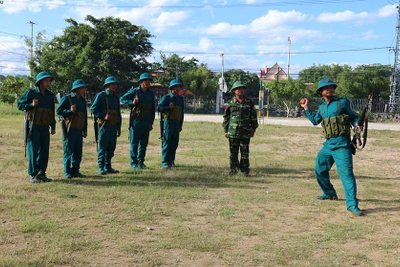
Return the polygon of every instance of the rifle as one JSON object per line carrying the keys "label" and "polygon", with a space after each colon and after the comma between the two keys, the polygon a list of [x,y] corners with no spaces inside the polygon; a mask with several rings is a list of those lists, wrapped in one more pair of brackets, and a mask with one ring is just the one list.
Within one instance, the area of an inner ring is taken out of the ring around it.
{"label": "rifle", "polygon": [[[74,114],[72,114],[71,117],[71,119],[68,125],[67,124],[65,121],[65,118],[63,116],[59,116],[59,118],[58,118],[60,122],[62,131],[63,138],[63,142],[66,142],[67,140],[68,135],[72,121]],[[65,96],[68,98],[71,106],[73,105],[72,100],[70,96],[70,95]]]}
{"label": "rifle", "polygon": [[163,113],[161,112],[159,112],[160,122],[160,138],[158,138],[162,141],[163,141],[164,129],[164,122]]}
{"label": "rifle", "polygon": [[94,115],[93,117],[92,115],[94,114],[92,112],[91,115],[92,113],[91,118],[92,116],[94,127],[94,131],[96,146],[97,151],[98,149],[98,138],[99,132],[97,119]]}
{"label": "rifle", "polygon": [[[130,108],[130,113],[128,129],[128,139],[130,139],[130,130],[132,126],[133,128],[134,120],[136,115],[137,105],[133,105],[131,109]],[[139,99],[138,95],[138,91],[136,90],[135,94],[135,98],[133,99]]]}
{"label": "rifle", "polygon": [[352,146],[352,152],[354,156],[357,150],[361,151],[365,146],[367,141],[368,122],[367,111],[372,101],[372,94],[368,95],[368,100],[366,104],[362,110],[360,114],[358,122],[358,126],[362,126],[364,130],[360,130],[358,127],[354,127],[354,134],[351,142]]}
{"label": "rifle", "polygon": [[24,157],[26,157],[27,153],[27,145],[29,137],[30,130],[28,117],[28,113],[29,112],[25,111],[24,118]]}

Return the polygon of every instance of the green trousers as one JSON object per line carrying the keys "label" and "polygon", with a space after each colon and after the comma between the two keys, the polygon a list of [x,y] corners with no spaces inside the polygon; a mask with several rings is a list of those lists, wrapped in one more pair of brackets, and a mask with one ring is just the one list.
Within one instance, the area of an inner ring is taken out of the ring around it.
{"label": "green trousers", "polygon": [[356,180],[353,171],[353,165],[352,154],[350,148],[343,147],[332,150],[324,146],[319,152],[316,159],[315,166],[315,174],[319,185],[322,191],[327,195],[333,196],[337,194],[330,180],[330,176],[329,172],[334,163],[336,163],[336,167],[344,189],[344,193],[346,198],[346,204],[347,208],[353,206],[358,207],[358,201],[356,197],[357,186],[356,185]]}

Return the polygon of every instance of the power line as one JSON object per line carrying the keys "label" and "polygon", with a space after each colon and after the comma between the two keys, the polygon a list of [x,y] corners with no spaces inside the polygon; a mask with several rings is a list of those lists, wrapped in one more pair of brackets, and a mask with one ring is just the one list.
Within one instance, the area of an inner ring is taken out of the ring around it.
{"label": "power line", "polygon": [[0,51],[1,52],[13,54],[26,56],[26,54],[14,52],[13,51],[1,50]]}
{"label": "power line", "polygon": [[[218,8],[224,9],[227,8],[255,8],[271,6],[271,7],[280,6],[295,6],[293,5],[301,6],[310,5],[333,4],[341,4],[359,2],[365,2],[369,0],[305,0],[301,1],[293,0],[294,1],[268,2],[249,4],[226,4],[204,5],[187,4],[185,5],[151,5],[147,6],[135,5],[104,5],[95,4],[69,3],[59,2],[61,3],[51,3],[52,6],[56,6],[83,7],[104,7],[108,8],[112,7],[119,8],[137,8],[160,9],[158,8],[167,9],[195,9]],[[26,1],[17,1],[22,2],[32,5],[45,4],[44,2],[38,1],[31,2],[27,3]]]}
{"label": "power line", "polygon": [[[380,50],[389,49],[392,47],[376,47],[374,48],[360,48],[356,49],[334,50],[317,51],[295,52],[291,51],[291,55],[315,54],[332,53],[358,52],[367,51]],[[219,54],[219,52],[212,52],[190,51],[162,51],[163,53],[180,54],[189,54],[208,55],[212,55]],[[288,52],[279,52],[257,53],[250,53],[252,52],[244,53],[233,53],[235,52],[230,53],[228,52],[223,54],[230,55],[253,55],[257,56],[274,55],[278,54],[283,55],[288,55]]]}

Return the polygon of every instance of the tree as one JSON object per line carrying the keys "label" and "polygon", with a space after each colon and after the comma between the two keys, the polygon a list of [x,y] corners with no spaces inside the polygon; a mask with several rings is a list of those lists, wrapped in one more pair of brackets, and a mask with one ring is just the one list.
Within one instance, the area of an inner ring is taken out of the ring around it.
{"label": "tree", "polygon": [[30,66],[33,73],[37,73],[44,70],[54,75],[55,81],[52,87],[53,91],[69,91],[72,83],[75,79],[82,78],[89,84],[89,90],[94,91],[102,90],[104,79],[110,75],[115,75],[120,82],[122,88],[130,87],[132,77],[136,77],[142,72],[146,70],[150,64],[146,61],[145,57],[150,56],[153,50],[152,45],[148,39],[153,36],[144,28],[132,24],[128,21],[110,17],[97,19],[89,15],[85,19],[88,23],[78,23],[71,18],[65,20],[70,24],[64,31],[63,35],[56,37],[47,43],[43,41],[43,33],[38,33],[38,41],[36,46],[34,59],[30,62]]}
{"label": "tree", "polygon": [[202,65],[197,68],[193,68],[183,73],[182,74],[182,80],[184,87],[192,92],[195,96],[207,101],[214,100],[216,96],[216,91],[218,87],[217,80],[212,72],[208,69],[206,65]]}
{"label": "tree", "polygon": [[[247,90],[246,95],[249,97],[258,97],[259,93],[259,88],[260,84],[259,77],[255,74],[251,74],[246,72],[242,70],[228,70],[228,71],[224,73],[224,78],[228,87],[228,89],[230,89],[235,81],[242,81],[247,86]],[[217,76],[221,78],[221,75]]]}
{"label": "tree", "polygon": [[153,63],[152,67],[153,71],[157,72],[161,72],[155,79],[155,81],[167,86],[171,80],[177,78],[175,76],[182,77],[185,72],[197,69],[198,67],[198,60],[193,57],[189,59],[185,60],[185,57],[181,57],[177,54],[173,54],[168,57],[163,53],[161,51],[160,55],[162,60],[162,64],[158,62]]}
{"label": "tree", "polygon": [[290,77],[286,80],[276,81],[276,80],[268,82],[267,87],[269,88],[271,96],[272,96],[275,102],[279,102],[283,103],[286,108],[286,113],[288,118],[291,109],[296,106],[299,100],[303,96],[305,88],[305,83],[299,80],[294,80]]}
{"label": "tree", "polygon": [[19,97],[22,93],[24,89],[28,88],[29,81],[28,81],[27,77],[19,76],[7,76],[0,84],[0,98],[2,102],[7,103],[11,105],[11,109],[10,112],[12,115],[13,111],[13,105],[15,102],[15,100],[19,98]]}

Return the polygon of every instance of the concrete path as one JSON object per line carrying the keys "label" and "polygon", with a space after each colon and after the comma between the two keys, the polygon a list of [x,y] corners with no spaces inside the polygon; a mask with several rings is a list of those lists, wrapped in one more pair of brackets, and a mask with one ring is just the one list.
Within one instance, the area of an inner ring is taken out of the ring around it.
{"label": "concrete path", "polygon": [[[271,117],[267,118],[265,117],[263,121],[259,122],[261,124],[282,125],[287,126],[302,126],[300,127],[309,126],[313,126],[309,120],[305,118],[281,118]],[[189,122],[200,121],[220,123],[224,122],[223,121],[223,115],[214,114],[211,115],[207,114],[185,114],[185,118],[184,120]],[[400,131],[400,123],[380,123],[370,122],[368,126],[369,130],[385,130]],[[123,117],[129,117],[129,114],[125,113],[124,112]]]}

